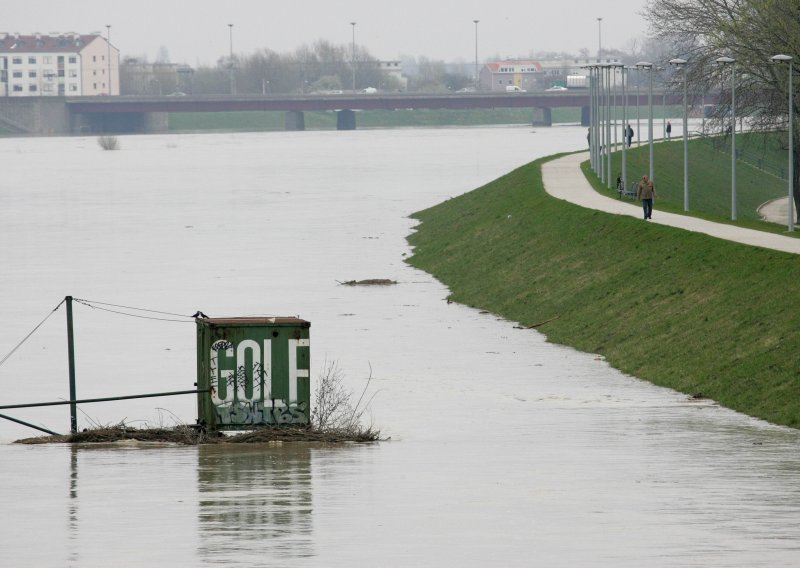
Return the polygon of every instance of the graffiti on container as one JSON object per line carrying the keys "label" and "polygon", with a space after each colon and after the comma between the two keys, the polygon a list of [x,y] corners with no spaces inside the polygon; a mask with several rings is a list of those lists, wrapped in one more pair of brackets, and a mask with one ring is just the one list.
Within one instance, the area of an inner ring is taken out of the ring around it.
{"label": "graffiti on container", "polygon": [[[276,398],[272,397],[272,347],[270,339],[265,339],[263,349],[255,340],[245,340],[234,346],[229,340],[219,340],[212,344],[210,352],[210,372],[211,398],[215,411],[217,423],[227,425],[290,424],[307,423],[309,414],[308,402],[297,400],[297,383],[299,377],[308,377],[308,369],[296,369],[296,348],[309,346],[308,340],[299,339],[289,340],[290,358],[288,399]],[[220,355],[221,351],[228,360],[235,358],[237,363],[244,362],[249,358],[252,362],[248,364],[239,364],[233,369],[220,369]],[[264,363],[260,362],[262,354]]]}

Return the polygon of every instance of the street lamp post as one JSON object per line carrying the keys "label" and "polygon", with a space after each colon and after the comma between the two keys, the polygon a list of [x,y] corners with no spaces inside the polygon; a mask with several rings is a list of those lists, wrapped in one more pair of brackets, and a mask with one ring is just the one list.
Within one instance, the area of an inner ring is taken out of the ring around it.
{"label": "street lamp post", "polygon": [[230,91],[231,95],[235,95],[236,91],[234,71],[233,50],[233,28],[234,24],[228,24],[229,30],[229,69]]}
{"label": "street lamp post", "polygon": [[652,101],[653,79],[653,63],[643,61],[636,64],[637,68],[642,69],[648,69],[649,75],[648,108],[649,106],[648,123],[649,149],[649,176],[651,181],[654,181],[653,143],[653,112]]}
{"label": "street lamp post", "polygon": [[475,25],[475,89],[478,90],[479,84],[478,54],[478,26],[479,20],[476,19],[472,21]]}
{"label": "street lamp post", "polygon": [[636,96],[637,112],[637,130],[636,134],[637,138],[637,148],[641,143],[640,120],[640,91],[641,73],[641,69],[637,66],[637,92]]}
{"label": "street lamp post", "polygon": [[626,67],[621,65],[622,97],[622,123],[624,134],[622,138],[622,179],[623,185],[622,190],[626,192],[627,184],[627,163],[626,159],[627,145],[627,106],[626,83]]}
{"label": "street lamp post", "polygon": [[779,54],[770,58],[772,62],[777,63],[788,62],[789,67],[788,80],[788,134],[789,138],[788,151],[788,230],[791,233],[794,229],[794,202],[793,193],[794,175],[793,152],[793,59],[791,55]]}
{"label": "street lamp post", "polygon": [[350,22],[352,29],[352,47],[351,51],[352,69],[352,89],[355,93],[356,87],[356,71],[355,48],[355,31],[356,21]]}
{"label": "street lamp post", "polygon": [[688,166],[688,134],[687,89],[687,73],[686,68],[687,60],[679,58],[674,58],[668,62],[683,71],[683,153],[684,169],[684,211],[689,211]]}
{"label": "street lamp post", "polygon": [[611,107],[612,92],[611,77],[613,67],[609,64],[605,65],[606,83],[606,150],[607,170],[606,174],[607,188],[611,190],[612,184],[611,151],[611,122],[612,124]]}
{"label": "street lamp post", "polygon": [[599,85],[598,100],[600,107],[598,140],[600,147],[600,175],[602,183],[606,181],[606,153],[608,150],[605,135],[605,123],[607,119],[605,100],[605,91],[606,87],[605,80],[605,68],[602,64],[598,64]]}
{"label": "street lamp post", "polygon": [[592,66],[583,66],[582,68],[589,72],[588,79],[589,107],[589,124],[587,138],[587,142],[590,154],[590,165],[592,169],[596,173],[595,153],[593,141],[594,121],[594,91],[593,70]]}
{"label": "street lamp post", "polygon": [[107,31],[107,75],[108,95],[111,96],[112,95],[111,74],[111,52],[110,33],[111,25],[106,25]]}
{"label": "street lamp post", "polygon": [[732,155],[731,162],[731,220],[737,220],[736,195],[736,124],[735,101],[735,59],[725,56],[716,59],[715,62],[721,65],[731,65],[731,151]]}
{"label": "street lamp post", "polygon": [[603,18],[602,17],[598,17],[597,19],[598,23],[598,51],[597,58],[598,62],[600,62],[601,54],[601,49],[602,41],[601,43],[602,33],[602,28],[601,26]]}

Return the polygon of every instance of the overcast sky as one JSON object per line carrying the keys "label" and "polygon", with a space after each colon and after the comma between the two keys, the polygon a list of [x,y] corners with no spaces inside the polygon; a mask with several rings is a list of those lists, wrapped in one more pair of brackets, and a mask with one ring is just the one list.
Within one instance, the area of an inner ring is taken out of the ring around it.
{"label": "overcast sky", "polygon": [[268,0],[228,0],[223,2],[202,0],[27,0],[22,2],[4,2],[0,31],[25,33],[42,32],[106,32],[106,25],[111,24],[111,42],[124,55],[145,56],[154,61],[162,45],[167,49],[171,60],[191,65],[212,64],[229,50],[229,24],[233,24],[233,49],[236,54],[247,54],[263,47],[283,53],[320,39],[350,46],[355,21],[355,42],[380,59],[397,59],[402,55],[425,56],[450,62],[461,60],[469,62],[475,59],[475,25],[472,20],[478,19],[478,55],[480,60],[496,56],[504,58],[525,57],[533,51],[563,51],[576,54],[583,47],[595,54],[598,46],[598,17],[602,17],[602,46],[622,49],[632,39],[647,36],[646,24],[640,14],[647,0],[558,0],[547,2],[524,0],[293,0],[276,2]]}

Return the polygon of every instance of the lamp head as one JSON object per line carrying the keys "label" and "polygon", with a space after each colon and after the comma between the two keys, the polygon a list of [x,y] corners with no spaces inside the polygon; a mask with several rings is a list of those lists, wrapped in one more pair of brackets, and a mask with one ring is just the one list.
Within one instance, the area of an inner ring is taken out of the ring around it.
{"label": "lamp head", "polygon": [[770,60],[774,63],[790,62],[793,60],[792,56],[787,55],[783,54],[779,54],[771,57]]}

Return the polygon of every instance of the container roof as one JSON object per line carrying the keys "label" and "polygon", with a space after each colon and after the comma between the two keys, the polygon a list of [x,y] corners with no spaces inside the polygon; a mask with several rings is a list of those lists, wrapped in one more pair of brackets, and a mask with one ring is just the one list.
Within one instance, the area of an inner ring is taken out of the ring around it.
{"label": "container roof", "polygon": [[270,326],[279,325],[309,327],[311,323],[298,317],[288,316],[274,316],[272,317],[234,317],[212,318],[196,318],[196,323],[205,325],[244,326]]}

